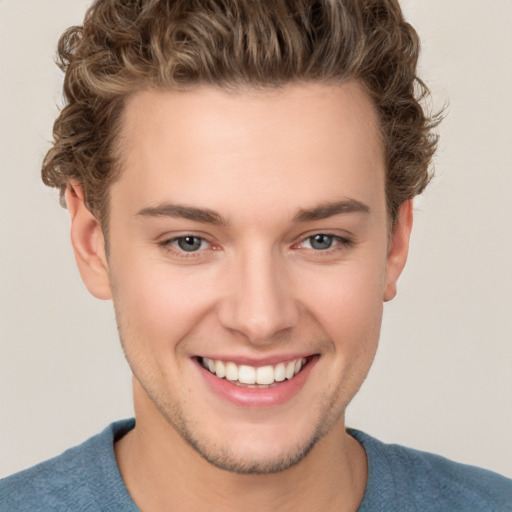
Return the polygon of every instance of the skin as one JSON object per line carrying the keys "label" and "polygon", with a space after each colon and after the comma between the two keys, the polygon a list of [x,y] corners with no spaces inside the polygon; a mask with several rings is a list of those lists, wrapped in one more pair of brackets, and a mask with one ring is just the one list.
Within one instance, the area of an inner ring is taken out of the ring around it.
{"label": "skin", "polygon": [[[204,86],[185,92],[142,91],[135,94],[127,102],[122,130],[122,174],[111,190],[108,258],[100,225],[84,205],[83,195],[77,183],[71,183],[66,197],[72,220],[72,240],[81,275],[90,292],[101,299],[113,299],[123,348],[134,375],[134,401],[137,426],[115,446],[120,470],[132,497],[142,510],[187,510],[202,510],[215,504],[215,510],[356,510],[363,496],[368,474],[364,449],[345,432],[344,412],[370,369],[378,343],[383,303],[396,295],[396,282],[406,261],[412,218],[410,201],[403,204],[393,227],[388,224],[384,183],[384,157],[374,105],[356,82],[341,85],[293,84],[278,90],[228,92]],[[243,407],[218,396],[201,377],[197,355],[226,360],[243,357],[255,362],[267,357],[283,359],[293,354],[315,354],[316,360],[299,392],[284,403],[267,407]],[[177,217],[175,205],[212,210],[223,222]],[[185,253],[178,243],[186,235],[198,237],[199,250]],[[326,213],[325,206],[349,201],[357,211]],[[311,237],[322,233],[333,237],[331,247],[318,249]]]}

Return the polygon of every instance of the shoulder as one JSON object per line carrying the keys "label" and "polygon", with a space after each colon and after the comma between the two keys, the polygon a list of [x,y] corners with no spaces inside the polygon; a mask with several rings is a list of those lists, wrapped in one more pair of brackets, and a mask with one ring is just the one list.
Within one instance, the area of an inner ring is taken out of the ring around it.
{"label": "shoulder", "polygon": [[[369,472],[367,490],[363,504],[379,496],[381,506],[383,495],[394,509],[403,510],[442,511],[478,511],[482,510],[499,512],[512,511],[512,480],[488,470],[451,461],[441,456],[393,444],[385,444],[359,431],[349,430],[350,434],[358,440],[366,450],[369,466]],[[371,508],[361,510],[373,510]]]}
{"label": "shoulder", "polygon": [[110,424],[104,431],[81,444],[66,451],[61,455],[1,480],[0,481],[0,510],[8,510],[12,512],[24,510],[38,511],[95,510],[105,509],[118,510],[117,503],[129,497],[117,467],[113,447],[114,441],[132,428],[134,424],[133,419]]}

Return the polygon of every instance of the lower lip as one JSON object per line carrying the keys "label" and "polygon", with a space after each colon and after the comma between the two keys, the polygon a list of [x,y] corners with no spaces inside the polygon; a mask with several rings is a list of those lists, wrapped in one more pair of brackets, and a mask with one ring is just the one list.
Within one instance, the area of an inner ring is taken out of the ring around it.
{"label": "lower lip", "polygon": [[239,386],[224,378],[219,378],[207,370],[197,361],[197,366],[201,374],[212,391],[226,400],[238,406],[253,408],[267,408],[280,405],[286,403],[299,393],[308,378],[311,371],[318,360],[318,356],[314,356],[309,358],[307,363],[301,371],[291,379],[276,384],[271,387],[265,388],[251,388]]}

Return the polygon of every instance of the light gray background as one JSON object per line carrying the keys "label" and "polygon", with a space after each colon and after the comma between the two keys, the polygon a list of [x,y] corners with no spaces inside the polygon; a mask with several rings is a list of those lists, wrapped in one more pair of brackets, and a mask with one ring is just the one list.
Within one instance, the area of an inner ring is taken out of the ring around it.
{"label": "light gray background", "polygon": [[[512,91],[512,0],[403,0],[404,11],[422,35],[424,51],[421,63],[438,105],[450,101],[450,112],[441,129],[442,141],[436,160],[437,177],[427,194],[418,201],[409,263],[396,300],[387,305],[380,349],[371,375],[349,410],[348,423],[389,442],[397,442],[512,475],[512,210],[510,192],[512,188]],[[110,421],[132,415],[129,371],[120,350],[111,305],[90,297],[77,274],[69,240],[69,221],[54,192],[45,189],[39,180],[39,164],[47,148],[60,97],[61,76],[52,60],[58,35],[69,25],[80,23],[88,0],[0,0],[0,415],[0,476],[18,470],[51,456],[99,431]]]}

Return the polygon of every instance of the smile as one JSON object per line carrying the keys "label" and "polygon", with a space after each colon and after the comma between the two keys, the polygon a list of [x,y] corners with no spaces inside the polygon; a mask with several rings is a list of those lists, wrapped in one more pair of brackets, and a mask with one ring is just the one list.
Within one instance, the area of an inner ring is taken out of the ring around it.
{"label": "smile", "polygon": [[275,386],[277,383],[292,379],[299,373],[308,362],[308,358],[300,358],[285,362],[281,362],[275,365],[268,365],[259,367],[255,367],[247,365],[237,365],[235,362],[216,360],[204,357],[199,359],[200,362],[204,368],[221,379],[226,379],[236,385],[245,387],[264,388]]}

